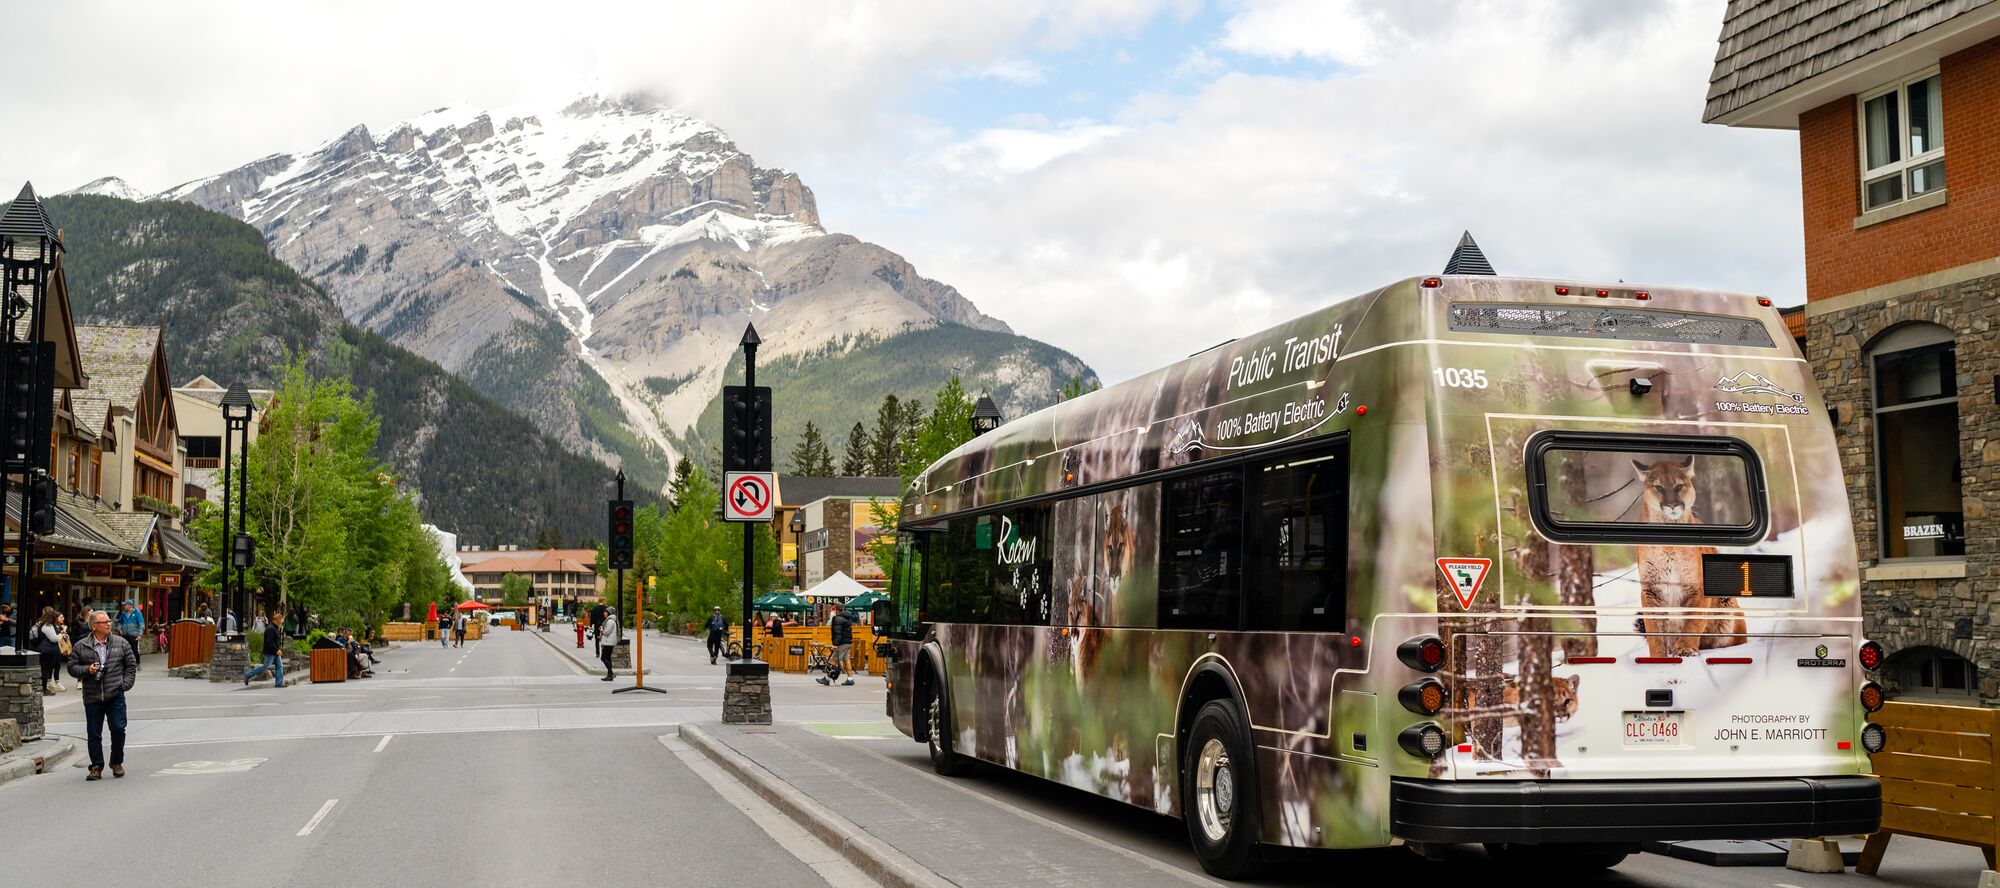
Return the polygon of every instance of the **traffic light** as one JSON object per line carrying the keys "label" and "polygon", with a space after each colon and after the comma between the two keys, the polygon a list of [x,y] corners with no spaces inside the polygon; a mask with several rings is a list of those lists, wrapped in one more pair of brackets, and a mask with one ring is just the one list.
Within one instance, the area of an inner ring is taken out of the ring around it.
{"label": "traffic light", "polygon": [[32,481],[32,508],[30,512],[29,526],[32,533],[40,535],[53,534],[55,529],[57,485],[53,477],[41,474]]}
{"label": "traffic light", "polygon": [[4,410],[5,441],[0,441],[0,462],[8,474],[20,474],[36,468],[48,469],[51,436],[53,383],[55,352],[53,342],[24,342],[9,345],[5,354],[7,383],[4,392],[0,392],[0,410]]}
{"label": "traffic light", "polygon": [[609,503],[608,564],[609,569],[631,569],[633,565],[634,538],[633,502],[629,500],[614,500]]}
{"label": "traffic light", "polygon": [[726,471],[770,471],[772,466],[771,443],[771,388],[762,386],[725,386],[723,391],[724,421],[723,463]]}

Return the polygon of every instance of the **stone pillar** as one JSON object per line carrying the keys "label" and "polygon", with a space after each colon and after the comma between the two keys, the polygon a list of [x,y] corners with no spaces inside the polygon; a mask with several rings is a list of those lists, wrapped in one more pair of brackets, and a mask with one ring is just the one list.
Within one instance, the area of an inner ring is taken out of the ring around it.
{"label": "stone pillar", "polygon": [[723,724],[771,725],[772,717],[768,679],[769,666],[765,662],[745,659],[729,663],[725,686]]}
{"label": "stone pillar", "polygon": [[249,655],[247,642],[241,640],[229,641],[218,640],[215,644],[208,677],[211,682],[241,683],[249,668]]}
{"label": "stone pillar", "polygon": [[42,693],[39,685],[40,671],[38,665],[22,666],[0,666],[0,719],[12,719],[19,723],[21,739],[27,741],[42,739],[44,733],[44,717]]}
{"label": "stone pillar", "polygon": [[614,671],[630,671],[633,667],[633,648],[631,639],[626,639],[615,647],[612,659],[612,666]]}

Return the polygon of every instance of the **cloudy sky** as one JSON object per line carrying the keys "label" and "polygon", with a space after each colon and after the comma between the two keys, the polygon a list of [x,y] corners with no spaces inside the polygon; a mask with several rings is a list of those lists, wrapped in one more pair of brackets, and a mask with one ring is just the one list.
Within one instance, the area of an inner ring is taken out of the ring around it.
{"label": "cloudy sky", "polygon": [[355,123],[383,124],[447,103],[555,103],[590,87],[649,91],[721,126],[763,165],[796,169],[815,190],[826,226],[885,244],[1025,333],[1077,352],[1112,382],[1402,276],[1438,271],[1461,230],[1471,229],[1501,273],[1707,286],[1767,293],[1786,305],[1804,298],[1795,134],[1710,127],[1698,122],[1724,1],[1526,0],[1006,0],[985,4],[920,0],[606,4],[487,1],[475,6],[370,2],[137,4],[68,0],[15,12],[7,66],[44,87],[7,90],[12,120],[35,120],[34,137],[0,139],[0,171],[54,193],[109,174],[152,192],[271,153],[315,147]]}

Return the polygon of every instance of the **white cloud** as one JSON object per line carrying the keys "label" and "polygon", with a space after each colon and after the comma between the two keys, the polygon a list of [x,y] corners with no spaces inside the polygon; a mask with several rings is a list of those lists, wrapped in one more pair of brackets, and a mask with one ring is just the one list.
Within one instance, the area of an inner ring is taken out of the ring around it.
{"label": "white cloud", "polygon": [[1038,85],[1046,82],[1046,72],[1042,67],[1028,60],[1016,58],[995,60],[981,71],[981,76],[993,79],[1021,85]]}
{"label": "white cloud", "polygon": [[[863,218],[864,233],[905,252],[926,274],[948,281],[1024,333],[1073,349],[1114,381],[1396,279],[1439,271],[1461,229],[1471,229],[1502,273],[1705,286],[1764,292],[1791,303],[1802,294],[1801,229],[1795,135],[1704,126],[1698,119],[1721,8],[1714,2],[1623,8],[1610,16],[1591,3],[1474,4],[1453,14],[1386,18],[1360,3],[1350,11],[1385,30],[1347,38],[1354,45],[1409,44],[1421,51],[1376,53],[1372,62],[1331,73],[1285,76],[1225,74],[1186,96],[1136,98],[1117,130],[1062,144],[1070,130],[994,130],[936,147],[901,172],[924,181],[930,213],[920,220]],[[1038,138],[1067,149],[1034,163],[999,161]],[[1317,20],[1309,9],[1299,21],[1260,23],[1270,33],[1305,31]],[[977,167],[962,160],[983,151],[993,162]],[[1276,15],[1261,5],[1243,15]]]}

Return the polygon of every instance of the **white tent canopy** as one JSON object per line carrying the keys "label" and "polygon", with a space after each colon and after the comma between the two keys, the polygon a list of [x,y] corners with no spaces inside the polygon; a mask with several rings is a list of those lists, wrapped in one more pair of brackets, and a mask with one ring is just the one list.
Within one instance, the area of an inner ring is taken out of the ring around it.
{"label": "white tent canopy", "polygon": [[870,589],[842,572],[837,572],[812,588],[801,593],[805,598],[833,598],[846,599],[866,592]]}

